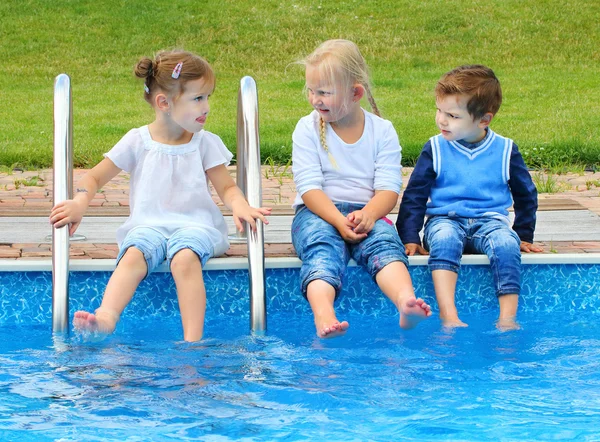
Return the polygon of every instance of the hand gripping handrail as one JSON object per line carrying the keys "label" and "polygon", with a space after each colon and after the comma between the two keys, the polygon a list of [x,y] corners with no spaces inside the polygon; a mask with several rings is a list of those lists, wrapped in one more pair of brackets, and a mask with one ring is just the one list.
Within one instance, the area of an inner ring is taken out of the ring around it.
{"label": "hand gripping handrail", "polygon": [[[258,123],[258,101],[256,83],[252,77],[246,76],[241,79],[238,100],[237,149],[237,184],[245,195],[249,204],[253,207],[262,207],[262,189],[260,151]],[[266,331],[266,303],[264,261],[264,224],[257,219],[257,232],[252,231],[246,223],[244,233],[237,236],[242,238],[247,236],[249,271],[250,305],[250,324],[252,332],[259,333]]]}
{"label": "hand gripping handrail", "polygon": [[[72,175],[73,168],[72,151],[72,102],[70,78],[65,74],[61,74],[56,77],[54,85],[54,127],[53,204],[57,204],[71,198],[73,182]],[[69,325],[68,315],[69,311],[69,225],[58,228],[52,228],[52,329],[54,333],[68,333]]]}

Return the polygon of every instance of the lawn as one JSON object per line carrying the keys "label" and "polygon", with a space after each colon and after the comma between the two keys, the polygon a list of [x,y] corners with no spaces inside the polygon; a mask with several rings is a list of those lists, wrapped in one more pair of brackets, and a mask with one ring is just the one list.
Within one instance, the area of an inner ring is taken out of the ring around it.
{"label": "lawn", "polygon": [[43,168],[52,165],[52,92],[55,75],[65,72],[73,79],[75,167],[91,167],[130,129],[150,122],[154,113],[144,101],[142,83],[133,77],[132,68],[139,57],[151,55],[160,49],[177,47],[200,53],[212,63],[218,78],[207,129],[220,135],[234,153],[237,91],[240,77],[250,74],[258,83],[262,158],[286,164],[291,154],[291,134],[298,119],[311,111],[302,93],[303,69],[294,63],[329,37],[355,40],[370,65],[375,97],[384,117],[392,121],[401,139],[404,165],[413,165],[424,142],[435,133],[433,88],[440,75],[459,64],[482,63],[493,67],[503,86],[504,103],[491,127],[516,141],[531,167],[600,166],[600,51],[600,3],[596,0],[559,0],[369,1],[169,0],[5,0],[0,4],[1,28],[0,95],[5,103],[0,109],[0,167]]}

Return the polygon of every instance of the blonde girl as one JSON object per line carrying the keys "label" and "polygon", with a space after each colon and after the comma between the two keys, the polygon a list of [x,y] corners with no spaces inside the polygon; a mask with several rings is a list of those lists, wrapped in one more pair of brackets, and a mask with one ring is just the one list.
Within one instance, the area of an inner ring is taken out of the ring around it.
{"label": "blonde girl", "polygon": [[[396,306],[400,314],[400,326],[405,329],[412,328],[423,319],[431,315],[430,307],[421,299],[416,299],[407,267],[408,261],[405,250],[394,228],[384,218],[396,204],[401,187],[400,147],[397,135],[391,123],[381,118],[371,91],[367,65],[357,46],[348,40],[328,40],[320,46],[304,60],[307,97],[314,110],[298,122],[293,135],[293,174],[298,193],[293,206],[296,211],[292,227],[292,241],[302,263],[300,279],[302,293],[308,300],[314,314],[317,336],[330,337],[344,334],[349,326],[348,322],[338,320],[334,308],[334,301],[340,292],[348,261],[352,258],[369,272],[383,292]],[[360,102],[365,94],[374,113],[369,112],[361,107]]]}
{"label": "blonde girl", "polygon": [[223,254],[228,248],[227,229],[223,216],[211,197],[208,180],[212,183],[224,204],[232,210],[235,224],[241,232],[243,221],[247,221],[252,229],[256,229],[255,218],[264,222],[271,209],[250,207],[226,169],[232,156],[218,136],[203,129],[209,112],[209,99],[215,87],[215,77],[211,66],[201,57],[185,51],[168,51],[157,54],[155,58],[142,58],[135,67],[135,75],[144,81],[144,98],[154,109],[155,119],[150,124],[130,130],[106,155],[104,159],[84,176],[78,184],[75,198],[54,206],[49,219],[56,228],[70,224],[70,234],[74,233],[95,193],[122,170],[130,173],[130,216],[116,233],[120,249],[116,268],[107,285],[101,305],[94,313],[79,311],[74,314],[74,328],[105,334],[113,332],[122,312],[131,300],[139,283],[166,259],[176,284],[185,341],[197,341],[203,337],[206,296],[201,270],[209,258]]}

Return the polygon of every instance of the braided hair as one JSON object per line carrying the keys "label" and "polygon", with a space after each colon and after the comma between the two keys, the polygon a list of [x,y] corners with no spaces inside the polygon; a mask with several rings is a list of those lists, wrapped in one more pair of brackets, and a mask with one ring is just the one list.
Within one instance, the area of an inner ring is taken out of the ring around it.
{"label": "braided hair", "polygon": [[[332,85],[341,83],[345,85],[352,85],[357,83],[364,87],[367,98],[372,110],[377,116],[381,116],[372,94],[368,67],[365,60],[356,44],[348,40],[336,39],[324,42],[312,53],[305,58],[301,63],[307,66],[316,66],[324,78],[329,78]],[[326,134],[326,122],[320,117],[319,128],[321,145],[328,155],[329,160],[336,169],[337,164],[327,145]]]}

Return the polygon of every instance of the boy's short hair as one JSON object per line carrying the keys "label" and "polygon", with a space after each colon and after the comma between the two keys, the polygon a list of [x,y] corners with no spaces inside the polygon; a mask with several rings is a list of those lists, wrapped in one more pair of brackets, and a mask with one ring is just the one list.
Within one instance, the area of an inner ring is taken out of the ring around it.
{"label": "boy's short hair", "polygon": [[465,95],[470,97],[467,104],[467,109],[470,115],[475,119],[483,117],[487,113],[492,113],[494,116],[498,111],[502,101],[502,93],[500,83],[492,70],[484,65],[462,65],[443,75],[437,84],[435,90],[436,98],[443,98],[453,95]]}

